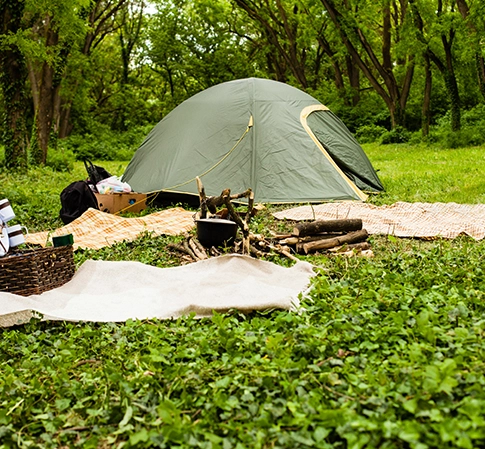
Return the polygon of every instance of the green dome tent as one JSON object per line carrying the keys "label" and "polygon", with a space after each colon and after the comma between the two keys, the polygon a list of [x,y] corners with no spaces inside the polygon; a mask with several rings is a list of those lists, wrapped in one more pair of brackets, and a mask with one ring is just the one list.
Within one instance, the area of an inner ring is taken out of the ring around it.
{"label": "green dome tent", "polygon": [[159,192],[198,195],[195,177],[200,176],[208,195],[219,195],[223,189],[229,188],[233,192],[241,192],[252,187],[256,201],[270,203],[321,202],[331,200],[365,200],[367,196],[361,190],[382,191],[383,187],[365,153],[345,125],[326,107],[306,93],[283,83],[264,79],[250,78],[223,83],[204,90],[180,104],[154,127],[134,155],[122,178],[137,192],[144,193]]}

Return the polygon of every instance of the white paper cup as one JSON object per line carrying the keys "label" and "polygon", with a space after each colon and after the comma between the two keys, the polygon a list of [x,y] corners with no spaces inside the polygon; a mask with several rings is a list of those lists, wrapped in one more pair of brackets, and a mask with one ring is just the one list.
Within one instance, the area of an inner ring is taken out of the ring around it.
{"label": "white paper cup", "polygon": [[12,219],[15,218],[15,214],[12,208],[8,199],[4,199],[0,200],[0,219],[5,223],[6,223]]}
{"label": "white paper cup", "polygon": [[9,249],[9,239],[7,231],[5,227],[0,227],[0,257],[5,256],[7,253]]}
{"label": "white paper cup", "polygon": [[24,243],[25,243],[25,239],[24,232],[28,235],[28,231],[26,227],[18,224],[10,226],[7,227],[7,231],[9,239],[9,242],[10,248],[14,248]]}

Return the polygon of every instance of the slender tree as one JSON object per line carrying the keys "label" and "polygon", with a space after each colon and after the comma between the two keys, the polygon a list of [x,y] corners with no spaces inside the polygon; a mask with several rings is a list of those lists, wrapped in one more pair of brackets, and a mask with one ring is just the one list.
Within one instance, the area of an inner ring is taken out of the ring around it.
{"label": "slender tree", "polygon": [[2,90],[4,102],[3,110],[4,114],[3,121],[3,140],[5,148],[5,165],[9,168],[20,168],[25,169],[27,165],[27,131],[26,120],[27,100],[26,91],[27,71],[25,59],[19,46],[19,42],[16,38],[16,34],[21,28],[21,21],[23,16],[25,3],[21,0],[14,1],[10,0],[0,0],[0,14],[2,30],[0,41],[0,86]]}
{"label": "slender tree", "polygon": [[466,0],[455,0],[458,10],[460,13],[467,26],[474,50],[478,84],[483,97],[485,100],[485,58],[481,50],[483,37],[485,33],[483,15],[485,12],[485,7],[482,2],[474,2],[475,11],[470,11],[470,7]]}
{"label": "slender tree", "polygon": [[[63,78],[64,89],[63,94],[58,100],[59,110],[55,115],[54,125],[57,130],[59,138],[67,137],[72,130],[71,116],[75,99],[80,91],[86,93],[90,85],[96,84],[93,67],[95,67],[93,52],[103,52],[103,43],[120,30],[124,22],[118,18],[125,15],[125,10],[130,3],[139,4],[138,0],[93,0],[80,9],[79,16],[84,19],[87,25],[84,29],[84,33],[80,40],[80,46],[71,49],[71,54]],[[110,53],[106,56],[111,58]]]}
{"label": "slender tree", "polygon": [[[436,5],[432,4],[427,5],[426,11],[421,11],[419,3],[414,0],[409,0],[415,19],[418,40],[426,45],[425,50],[425,60],[431,61],[443,76],[444,82],[449,96],[451,117],[451,127],[453,131],[458,131],[461,127],[461,103],[453,53],[453,46],[457,35],[457,31],[453,20],[446,20],[448,16],[453,14],[453,7],[445,8],[442,0],[437,0]],[[423,18],[423,13],[426,13],[427,22]],[[440,46],[436,39],[437,34],[439,37]]]}
{"label": "slender tree", "polygon": [[[400,36],[399,29],[406,25],[407,4],[405,0],[396,1],[392,0],[386,0],[381,3],[380,15],[373,15],[374,29],[370,28],[372,23],[368,27],[360,26],[356,18],[362,16],[362,10],[352,8],[351,2],[337,3],[333,0],[321,0],[336,28],[348,52],[374,89],[384,101],[388,108],[390,114],[392,127],[404,125],[406,104],[408,100],[413,76],[415,62],[412,54],[404,54],[399,57],[393,52],[396,43]],[[376,36],[380,36],[380,49],[377,45]],[[398,72],[404,72],[403,76],[398,76]],[[396,11],[394,16],[392,10]]]}
{"label": "slender tree", "polygon": [[261,0],[234,0],[235,4],[245,11],[251,20],[259,24],[262,33],[268,45],[266,55],[270,70],[274,72],[277,80],[282,81],[287,81],[287,70],[289,70],[299,85],[305,88],[309,87],[306,72],[306,65],[307,49],[297,41],[302,38],[298,17],[301,12],[297,2],[293,2],[291,7],[281,0],[276,0],[272,3]]}
{"label": "slender tree", "polygon": [[166,89],[167,107],[171,109],[185,99],[199,91],[221,82],[260,74],[261,63],[253,50],[251,36],[246,35],[247,27],[227,0],[174,0],[170,2],[157,1],[158,12],[152,17],[150,27],[150,44],[149,55],[152,62],[151,69],[159,74]]}

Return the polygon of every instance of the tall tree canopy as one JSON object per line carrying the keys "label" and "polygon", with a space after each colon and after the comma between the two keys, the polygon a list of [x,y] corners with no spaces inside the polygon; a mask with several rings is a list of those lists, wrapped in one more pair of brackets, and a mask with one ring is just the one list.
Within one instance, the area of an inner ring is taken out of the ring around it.
{"label": "tall tree canopy", "polygon": [[485,56],[483,46],[485,30],[485,3],[479,0],[382,0],[375,2],[363,0],[194,0],[0,0],[2,31],[0,38],[0,84],[4,120],[2,126],[6,166],[26,168],[28,159],[35,164],[45,164],[49,148],[72,133],[88,133],[101,126],[120,131],[157,121],[179,103],[200,90],[227,80],[254,76],[271,78],[292,84],[311,93],[348,116],[356,117],[354,126],[381,121],[387,116],[390,127],[415,127],[419,116],[424,134],[428,133],[432,123],[448,108],[452,130],[460,130],[462,111],[485,102]]}

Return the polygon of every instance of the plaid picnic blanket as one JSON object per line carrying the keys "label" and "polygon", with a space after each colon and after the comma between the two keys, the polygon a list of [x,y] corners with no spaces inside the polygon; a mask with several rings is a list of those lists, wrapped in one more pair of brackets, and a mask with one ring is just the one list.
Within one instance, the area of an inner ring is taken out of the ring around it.
{"label": "plaid picnic blanket", "polygon": [[67,225],[53,231],[46,231],[30,234],[26,238],[26,242],[32,244],[38,244],[45,247],[48,241],[51,241],[53,236],[58,236],[72,233],[74,238],[74,249],[80,248],[98,249],[125,240],[132,241],[144,232],[151,232],[155,235],[177,235],[190,230],[194,226],[193,213],[182,208],[175,207],[141,217],[131,218],[125,218],[90,208],[83,215]]}
{"label": "plaid picnic blanket", "polygon": [[429,203],[416,203],[398,202],[392,205],[378,206],[366,203],[347,202],[328,203],[311,206],[303,206],[282,211],[272,214],[276,219],[302,220],[353,219],[360,218],[363,222],[363,226],[369,234],[376,234],[393,235],[399,237],[434,238],[438,237],[451,239],[461,235],[468,235],[479,241],[485,237],[485,204]]}

